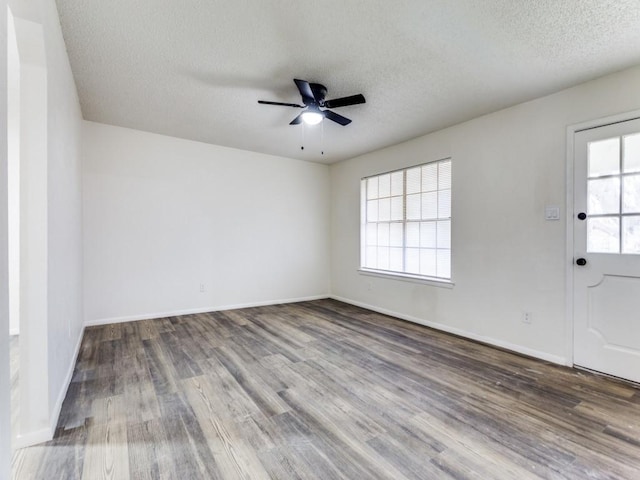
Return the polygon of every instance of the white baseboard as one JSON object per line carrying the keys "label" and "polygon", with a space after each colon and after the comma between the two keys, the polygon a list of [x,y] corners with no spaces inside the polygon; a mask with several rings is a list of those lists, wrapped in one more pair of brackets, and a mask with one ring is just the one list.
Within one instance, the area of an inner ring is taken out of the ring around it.
{"label": "white baseboard", "polygon": [[12,446],[13,449],[19,449],[28,447],[49,441],[53,438],[52,434],[49,428],[44,428],[37,431],[17,435]]}
{"label": "white baseboard", "polygon": [[50,423],[49,427],[50,433],[50,439],[52,439],[56,430],[62,406],[72,379],[84,334],[85,327],[83,326],[78,337],[73,355],[63,383],[63,387],[59,393],[59,394],[50,416]]}
{"label": "white baseboard", "polygon": [[204,307],[200,308],[165,312],[159,312],[128,316],[105,318],[85,321],[85,327],[96,326],[134,321],[163,318],[175,316],[214,312],[216,311],[231,310],[263,306],[292,303],[330,298],[328,294],[288,299],[273,300],[240,304]]}
{"label": "white baseboard", "polygon": [[567,360],[563,357],[532,349],[493,338],[480,335],[464,330],[436,322],[432,322],[419,318],[385,309],[357,301],[330,294],[330,298],[380,313],[398,318],[435,329],[470,339],[476,341],[508,350],[524,355],[564,366],[568,365]]}

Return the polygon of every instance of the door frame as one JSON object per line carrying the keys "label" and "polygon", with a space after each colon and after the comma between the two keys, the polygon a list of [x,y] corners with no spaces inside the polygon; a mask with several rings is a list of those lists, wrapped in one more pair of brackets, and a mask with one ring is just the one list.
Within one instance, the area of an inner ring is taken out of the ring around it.
{"label": "door frame", "polygon": [[573,278],[574,266],[573,262],[574,254],[574,176],[575,135],[578,132],[633,120],[640,119],[640,109],[613,115],[566,126],[566,208],[565,212],[566,222],[566,243],[565,266],[565,291],[566,303],[565,307],[566,325],[565,332],[566,366],[574,367],[574,282]]}

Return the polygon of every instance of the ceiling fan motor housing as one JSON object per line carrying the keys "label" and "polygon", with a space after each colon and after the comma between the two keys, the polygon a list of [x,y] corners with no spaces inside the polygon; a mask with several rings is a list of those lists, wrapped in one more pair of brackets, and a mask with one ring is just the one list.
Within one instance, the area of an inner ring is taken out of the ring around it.
{"label": "ceiling fan motor housing", "polygon": [[[327,89],[324,85],[315,83],[309,83],[309,85],[317,102],[318,106],[323,106],[325,98],[327,93]],[[308,105],[312,102],[306,103],[304,103]]]}

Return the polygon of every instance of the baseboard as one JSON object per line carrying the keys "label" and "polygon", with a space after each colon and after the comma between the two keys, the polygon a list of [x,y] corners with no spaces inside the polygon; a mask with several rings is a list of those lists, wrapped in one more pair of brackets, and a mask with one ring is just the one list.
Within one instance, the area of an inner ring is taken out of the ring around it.
{"label": "baseboard", "polygon": [[274,305],[300,302],[324,299],[329,298],[329,294],[320,295],[296,298],[264,301],[230,305],[214,306],[192,309],[174,311],[150,313],[138,315],[106,318],[85,321],[85,327],[96,326],[135,321],[163,318],[175,316],[205,313],[220,311]]}
{"label": "baseboard", "polygon": [[524,355],[564,366],[568,364],[566,359],[563,357],[532,349],[493,338],[475,334],[475,333],[436,322],[432,322],[419,318],[353,300],[330,294],[329,298],[377,312],[383,314],[395,317],[431,328],[449,333],[482,343],[490,345]]}
{"label": "baseboard", "polygon": [[66,397],[73,375],[83,339],[85,327],[83,326],[79,335],[75,348],[74,353],[67,372],[63,385],[52,411],[50,418],[49,432],[50,436],[48,440],[52,439],[55,433],[64,400]]}
{"label": "baseboard", "polygon": [[49,428],[43,428],[43,429],[25,434],[20,434],[14,439],[14,443],[12,445],[12,449],[19,449],[28,447],[49,441],[53,438],[53,436]]}

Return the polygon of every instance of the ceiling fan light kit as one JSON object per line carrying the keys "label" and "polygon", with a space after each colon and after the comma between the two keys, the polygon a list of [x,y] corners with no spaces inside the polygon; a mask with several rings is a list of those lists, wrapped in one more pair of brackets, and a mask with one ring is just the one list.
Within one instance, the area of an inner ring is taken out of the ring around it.
{"label": "ceiling fan light kit", "polygon": [[285,106],[305,109],[302,113],[293,119],[289,125],[296,125],[303,122],[308,125],[316,125],[326,118],[339,124],[346,127],[352,120],[325,108],[335,108],[359,104],[366,102],[365,97],[361,94],[329,100],[324,100],[327,93],[327,88],[323,85],[315,83],[310,83],[304,80],[294,79],[296,85],[302,98],[303,105],[288,103],[258,100],[258,103],[263,104]]}
{"label": "ceiling fan light kit", "polygon": [[322,121],[324,117],[320,111],[309,110],[302,113],[302,121],[308,125],[316,125]]}

